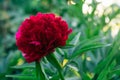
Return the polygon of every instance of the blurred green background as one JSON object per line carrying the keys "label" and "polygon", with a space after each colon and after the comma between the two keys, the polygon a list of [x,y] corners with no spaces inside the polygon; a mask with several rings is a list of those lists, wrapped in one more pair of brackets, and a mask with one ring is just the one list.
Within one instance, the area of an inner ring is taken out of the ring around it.
{"label": "blurred green background", "polygon": [[[21,80],[19,79],[15,79],[11,77],[5,77],[5,75],[9,75],[23,73],[27,74],[30,72],[29,70],[19,69],[18,70],[11,68],[12,66],[21,65],[25,63],[26,63],[23,57],[22,56],[20,50],[19,52],[15,43],[15,34],[18,28],[23,20],[31,15],[35,15],[38,12],[47,13],[51,12],[63,17],[63,19],[67,21],[68,25],[73,29],[73,33],[70,36],[68,43],[72,43],[76,45],[79,44],[86,43],[88,49],[91,45],[88,46],[89,42],[90,44],[94,43],[94,40],[99,40],[99,42],[109,43],[112,45],[118,32],[119,32],[120,26],[120,1],[118,0],[0,0],[0,80]],[[97,69],[99,63],[103,61],[108,55],[109,57],[109,52],[110,47],[114,48],[114,45],[113,46],[107,47],[103,47],[98,49],[94,49],[94,51],[91,47],[88,52],[87,50],[81,55],[76,55],[80,57],[78,58],[74,58],[72,63],[68,64],[71,70],[72,71],[68,74],[67,74],[70,70],[66,68],[65,67],[66,73],[64,71],[65,77],[66,75],[66,80],[90,80],[88,79],[98,80],[94,77],[96,77],[96,73],[97,73],[105,67],[99,67],[100,70],[97,72],[94,70]],[[111,77],[105,79],[108,80],[120,80],[120,68],[117,69],[119,69],[115,74],[111,74],[110,73]],[[115,56],[115,63],[110,64],[114,66],[119,66],[120,62],[120,58],[119,60],[120,55]],[[67,53],[68,57],[72,54],[71,51],[67,50],[57,49],[59,50],[55,52],[58,52]],[[67,61],[67,57],[62,57],[61,55],[60,60],[60,62],[64,65]],[[78,45],[73,49],[78,49],[83,45]],[[75,40],[71,40],[76,36],[78,40],[75,43]],[[117,49],[119,47],[115,47],[116,48],[116,53],[119,53],[119,49]],[[75,75],[72,79],[73,72]],[[59,79],[54,79],[54,78],[50,80],[57,80]],[[113,70],[113,68],[106,67],[108,68]],[[20,79],[23,80],[30,80],[28,79]],[[88,76],[87,79],[83,77]],[[52,73],[48,73],[48,75],[50,76],[49,74],[53,74]],[[85,73],[82,75],[83,71]],[[98,78],[99,74],[97,74]],[[81,43],[79,42],[84,41]],[[65,56],[63,53],[62,55]],[[106,64],[105,62],[104,65]],[[72,66],[69,65],[71,64]]]}

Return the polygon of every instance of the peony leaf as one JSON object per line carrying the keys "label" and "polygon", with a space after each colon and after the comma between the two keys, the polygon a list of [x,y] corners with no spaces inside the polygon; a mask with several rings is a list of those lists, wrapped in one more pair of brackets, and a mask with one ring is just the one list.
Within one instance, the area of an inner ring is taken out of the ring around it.
{"label": "peony leaf", "polygon": [[37,78],[35,76],[31,75],[22,75],[19,74],[15,75],[6,75],[6,77],[16,78],[19,79],[26,79],[29,80],[27,79],[31,80],[35,80]]}
{"label": "peony leaf", "polygon": [[79,43],[80,34],[82,33],[78,32],[75,36],[70,42],[71,44],[76,45],[77,45],[78,41]]}
{"label": "peony leaf", "polygon": [[[112,64],[117,54],[120,50],[119,49],[120,42],[118,41],[120,41],[119,36],[120,38],[120,34],[118,34],[115,40],[112,45],[112,47],[110,47],[109,52],[108,50],[107,57],[105,59],[100,62],[100,64],[98,64],[95,70],[96,71],[95,74],[96,72],[94,79],[97,75],[97,79],[95,80],[106,80],[106,77],[109,77],[107,76],[108,74],[110,69],[111,68],[109,67],[114,65]],[[116,62],[116,61],[115,60],[115,62]]]}
{"label": "peony leaf", "polygon": [[72,44],[66,44],[65,46],[61,47],[58,48],[64,49],[73,48],[75,46]]}
{"label": "peony leaf", "polygon": [[120,75],[120,67],[119,69],[115,69],[110,71],[109,74],[109,76]]}
{"label": "peony leaf", "polygon": [[64,80],[64,77],[62,73],[62,67],[54,55],[55,54],[50,53],[52,54],[47,55],[46,57],[51,64],[58,70],[60,78],[62,79],[60,80]]}
{"label": "peony leaf", "polygon": [[18,69],[31,68],[35,68],[35,64],[34,63],[30,63],[30,64],[27,63],[22,65],[13,66],[10,68]]}
{"label": "peony leaf", "polygon": [[38,61],[35,62],[36,68],[36,76],[38,80],[48,80],[47,76],[44,71],[44,70],[42,65],[43,64]]}
{"label": "peony leaf", "polygon": [[77,77],[69,77],[67,78],[65,79],[67,80],[81,80]]}
{"label": "peony leaf", "polygon": [[77,33],[76,33],[70,42],[70,44],[72,44],[76,47],[73,47],[69,49],[68,49],[71,55],[80,41],[80,34],[82,33],[79,32]]}
{"label": "peony leaf", "polygon": [[62,67],[58,61],[53,53],[50,54],[46,56],[47,59],[52,65],[60,70],[62,69]]}
{"label": "peony leaf", "polygon": [[108,44],[98,43],[97,44],[93,44],[87,45],[80,49],[76,51],[72,54],[71,59],[76,57],[76,56],[80,55],[84,52],[98,48],[103,47],[110,46],[112,44]]}

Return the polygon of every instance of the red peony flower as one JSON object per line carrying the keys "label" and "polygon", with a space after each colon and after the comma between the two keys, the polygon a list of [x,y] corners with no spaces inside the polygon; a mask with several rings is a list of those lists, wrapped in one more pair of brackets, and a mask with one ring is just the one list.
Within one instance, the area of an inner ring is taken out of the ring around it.
{"label": "red peony flower", "polygon": [[39,60],[44,56],[53,52],[56,47],[64,46],[66,43],[66,41],[68,38],[69,33],[73,32],[72,31],[72,29],[68,29],[68,27],[67,23],[63,20],[62,21],[61,17],[57,17],[53,14],[51,13],[47,14],[39,13],[38,14],[34,16],[30,16],[30,18],[29,19],[25,19],[25,21],[23,21],[19,28],[17,33],[16,34],[16,45],[17,45],[19,50],[23,52],[22,53],[25,58],[27,62],[32,62],[38,60]]}

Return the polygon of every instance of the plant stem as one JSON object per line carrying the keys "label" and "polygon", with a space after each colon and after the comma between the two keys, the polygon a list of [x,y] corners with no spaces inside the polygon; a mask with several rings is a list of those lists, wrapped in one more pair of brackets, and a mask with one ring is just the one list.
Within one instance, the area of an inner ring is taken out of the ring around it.
{"label": "plant stem", "polygon": [[40,63],[38,62],[40,61],[36,61],[35,63],[36,67],[36,74],[37,80],[46,80],[42,67]]}
{"label": "plant stem", "polygon": [[65,80],[61,70],[58,70],[61,80]]}
{"label": "plant stem", "polygon": [[59,75],[61,79],[61,80],[65,80],[62,72],[62,68],[60,64],[54,55],[55,54],[48,54],[50,55],[46,56],[49,62],[55,67],[56,67],[56,68],[58,71]]}

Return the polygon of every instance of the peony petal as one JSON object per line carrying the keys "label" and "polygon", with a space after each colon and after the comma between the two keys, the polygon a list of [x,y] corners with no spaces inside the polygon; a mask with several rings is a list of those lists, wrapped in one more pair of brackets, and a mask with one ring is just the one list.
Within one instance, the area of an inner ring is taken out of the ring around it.
{"label": "peony petal", "polygon": [[55,14],[51,13],[44,14],[39,12],[38,14],[34,16],[35,15],[30,16],[30,18],[25,19],[20,26],[18,30],[18,32],[16,32],[16,43],[18,47],[18,49],[22,52],[23,52],[22,54],[26,60],[26,61],[30,63],[31,62],[38,60],[40,60],[40,59],[48,54],[52,53],[55,49],[57,47],[61,46],[65,46],[66,42],[67,38],[68,40],[68,36],[72,31],[72,29],[68,29],[68,25],[66,21],[62,20],[62,18],[57,16],[56,18]]}

